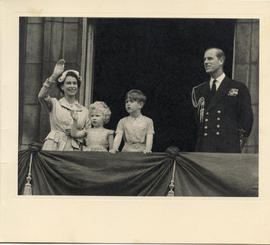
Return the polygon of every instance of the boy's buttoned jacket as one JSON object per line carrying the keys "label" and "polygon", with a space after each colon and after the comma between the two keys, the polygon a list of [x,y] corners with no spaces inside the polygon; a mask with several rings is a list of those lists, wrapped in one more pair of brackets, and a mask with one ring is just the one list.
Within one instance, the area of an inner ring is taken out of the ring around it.
{"label": "boy's buttoned jacket", "polygon": [[240,136],[248,137],[251,131],[253,121],[253,117],[250,94],[246,86],[240,82],[232,80],[227,77],[225,77],[215,94],[210,101],[210,89],[209,82],[205,82],[193,88],[192,95],[192,101],[196,111],[196,120],[198,128],[197,135],[196,151],[203,152],[223,152],[240,153]]}

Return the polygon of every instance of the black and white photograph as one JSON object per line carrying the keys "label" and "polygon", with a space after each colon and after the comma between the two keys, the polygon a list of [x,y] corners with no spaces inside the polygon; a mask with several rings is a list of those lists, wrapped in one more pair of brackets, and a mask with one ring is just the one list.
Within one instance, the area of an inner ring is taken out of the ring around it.
{"label": "black and white photograph", "polygon": [[1,0],[0,7],[0,176],[0,242],[29,243],[153,244],[268,244],[270,224],[269,152],[270,124],[268,93],[270,89],[268,66],[270,62],[270,2],[265,1],[229,0],[189,0],[149,1],[137,0],[79,0],[75,1],[51,0]]}
{"label": "black and white photograph", "polygon": [[258,132],[259,44],[260,19],[176,18],[141,18],[19,17],[19,128],[18,191],[19,195],[166,196],[236,196],[258,197]]}

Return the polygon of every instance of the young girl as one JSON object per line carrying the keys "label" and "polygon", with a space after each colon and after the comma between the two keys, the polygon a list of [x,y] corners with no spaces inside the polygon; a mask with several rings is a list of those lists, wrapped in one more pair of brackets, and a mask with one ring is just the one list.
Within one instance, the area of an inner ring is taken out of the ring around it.
{"label": "young girl", "polygon": [[114,136],[113,137],[114,131],[112,130],[106,129],[102,126],[110,121],[111,112],[109,108],[105,103],[100,101],[96,101],[96,102],[91,104],[89,110],[89,117],[91,125],[85,130],[78,130],[77,125],[77,112],[75,111],[72,112],[72,117],[74,122],[71,129],[71,135],[76,138],[79,137],[86,137],[86,147],[82,150],[87,151],[99,151],[104,152],[109,150],[107,149],[112,149],[113,144]]}
{"label": "young girl", "polygon": [[130,116],[122,118],[119,122],[117,126],[116,135],[113,146],[113,149],[110,150],[110,153],[116,153],[118,150],[123,137],[125,143],[122,152],[136,152],[151,153],[153,140],[154,128],[152,119],[142,115],[141,111],[146,101],[146,96],[140,90],[134,89],[129,91],[126,95],[126,99],[125,104],[126,110]]}

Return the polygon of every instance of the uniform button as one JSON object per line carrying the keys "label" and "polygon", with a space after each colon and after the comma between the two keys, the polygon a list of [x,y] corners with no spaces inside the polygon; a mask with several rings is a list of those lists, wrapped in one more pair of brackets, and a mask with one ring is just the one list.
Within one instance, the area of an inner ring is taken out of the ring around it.
{"label": "uniform button", "polygon": [[216,112],[219,114],[222,112],[219,110]]}
{"label": "uniform button", "polygon": [[216,135],[219,135],[221,133],[217,132],[216,131]]}
{"label": "uniform button", "polygon": [[204,113],[207,115],[209,115],[209,112]]}
{"label": "uniform button", "polygon": [[208,122],[208,118],[205,118],[205,121]]}
{"label": "uniform button", "polygon": [[204,132],[204,136],[207,136],[209,134],[205,133]]}
{"label": "uniform button", "polygon": [[209,128],[207,127],[209,126],[204,126],[205,129]]}
{"label": "uniform button", "polygon": [[220,128],[220,125],[218,123],[217,128]]}
{"label": "uniform button", "polygon": [[220,117],[217,117],[217,120],[220,121]]}

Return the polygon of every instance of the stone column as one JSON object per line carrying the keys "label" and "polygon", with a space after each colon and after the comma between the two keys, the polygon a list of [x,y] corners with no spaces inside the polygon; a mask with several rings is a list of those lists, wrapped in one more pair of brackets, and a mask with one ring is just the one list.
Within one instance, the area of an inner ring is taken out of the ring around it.
{"label": "stone column", "polygon": [[20,73],[19,80],[19,86],[20,90],[19,95],[19,149],[23,149],[27,148],[29,143],[37,141],[39,134],[39,119],[40,107],[37,99],[37,95],[40,88],[41,75],[42,71],[43,40],[43,22],[42,18],[20,18],[20,65],[19,69]]}
{"label": "stone column", "polygon": [[80,92],[80,103],[88,107],[91,102],[92,104],[93,94],[93,75],[94,69],[93,71],[94,61],[94,31],[95,27],[94,23],[91,19],[83,18],[82,41],[82,48],[81,69],[82,79],[83,81],[82,86]]}
{"label": "stone column", "polygon": [[235,32],[234,49],[233,72],[233,79],[244,82],[249,89],[251,96],[252,106],[254,117],[254,121],[252,131],[247,143],[244,149],[244,152],[249,153],[258,153],[258,123],[259,87],[259,20],[248,20],[237,20],[236,25]]}

